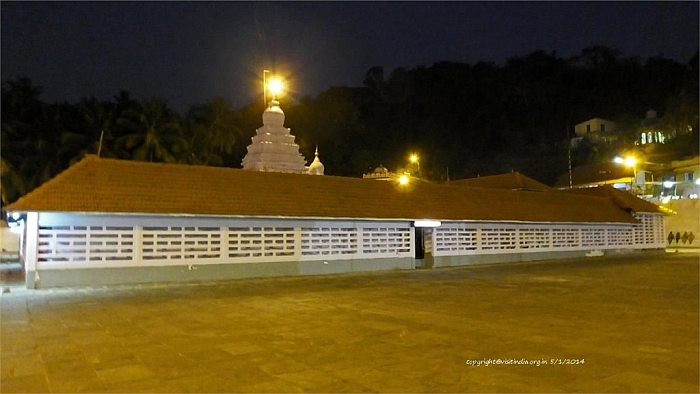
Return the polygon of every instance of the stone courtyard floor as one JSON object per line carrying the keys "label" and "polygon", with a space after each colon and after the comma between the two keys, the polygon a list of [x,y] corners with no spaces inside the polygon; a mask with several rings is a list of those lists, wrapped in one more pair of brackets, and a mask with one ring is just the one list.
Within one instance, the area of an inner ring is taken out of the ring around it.
{"label": "stone courtyard floor", "polygon": [[1,296],[1,369],[0,392],[544,392],[699,392],[699,255],[650,253],[639,255],[456,268],[314,277],[251,279],[193,284],[124,286],[89,289],[28,290],[15,286]]}

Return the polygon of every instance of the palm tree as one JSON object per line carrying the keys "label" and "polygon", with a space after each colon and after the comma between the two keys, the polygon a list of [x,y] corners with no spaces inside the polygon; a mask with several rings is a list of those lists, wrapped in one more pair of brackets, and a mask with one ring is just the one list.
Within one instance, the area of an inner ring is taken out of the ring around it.
{"label": "palm tree", "polygon": [[173,115],[162,100],[155,97],[140,104],[139,112],[133,109],[127,109],[117,121],[117,125],[121,127],[126,134],[117,139],[117,143],[131,153],[132,159],[142,161],[178,162],[186,150],[187,142],[181,135],[181,124],[175,115]]}
{"label": "palm tree", "polygon": [[204,105],[191,108],[187,118],[189,140],[190,156],[194,162],[206,165],[223,165],[223,156],[232,154],[236,142],[242,133],[236,125],[238,118],[231,108],[231,103],[218,95],[211,101]]}
{"label": "palm tree", "polygon": [[99,102],[94,96],[89,99],[85,98],[80,101],[77,106],[80,118],[79,127],[75,130],[71,130],[64,132],[61,136],[61,150],[64,155],[68,157],[69,165],[81,160],[86,154],[97,154],[101,157],[116,157],[111,145],[113,141],[112,130],[114,115],[113,104],[105,102]]}
{"label": "palm tree", "polygon": [[0,179],[1,199],[2,205],[9,204],[28,192],[30,186],[27,177],[20,171],[18,167],[22,162],[22,156],[17,148],[21,143],[13,131],[8,124],[3,122],[1,135],[2,145],[2,155],[0,155]]}

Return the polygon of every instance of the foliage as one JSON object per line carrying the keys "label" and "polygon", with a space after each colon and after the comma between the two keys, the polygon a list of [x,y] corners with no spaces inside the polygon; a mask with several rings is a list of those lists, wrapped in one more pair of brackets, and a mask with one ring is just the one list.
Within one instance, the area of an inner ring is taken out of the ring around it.
{"label": "foliage", "polygon": [[[293,104],[282,100],[287,122],[309,163],[317,146],[328,175],[358,176],[381,164],[393,170],[405,167],[410,152],[419,153],[421,175],[435,181],[518,171],[549,184],[567,170],[567,139],[573,136],[573,125],[597,116],[617,121],[621,128],[618,144],[630,145],[647,110],[654,109],[660,114],[659,127],[678,133],[664,148],[669,155],[698,154],[698,54],[685,65],[658,55],[643,62],[611,48],[596,46],[582,49],[580,55],[565,60],[553,52],[539,51],[508,59],[504,66],[481,62],[472,65],[455,62],[438,62],[429,67],[397,68],[388,73],[380,66],[369,68],[360,87],[332,87],[314,97],[305,97]],[[183,117],[174,112],[159,97],[137,102],[124,90],[107,102],[87,97],[75,104],[42,102],[41,90],[24,77],[5,82],[2,87],[2,204],[10,203],[89,154],[136,160],[239,167],[251,137],[261,125],[262,105],[255,102],[234,111],[232,103],[219,96],[204,104],[192,106]],[[573,166],[605,159],[620,147],[614,144],[602,146],[584,140],[572,155]]]}

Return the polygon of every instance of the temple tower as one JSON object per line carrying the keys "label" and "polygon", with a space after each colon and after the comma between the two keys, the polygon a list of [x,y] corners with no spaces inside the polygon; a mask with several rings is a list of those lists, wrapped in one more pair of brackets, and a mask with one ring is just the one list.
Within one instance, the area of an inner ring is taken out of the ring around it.
{"label": "temple tower", "polygon": [[247,148],[248,152],[242,161],[243,169],[261,171],[295,173],[306,173],[305,159],[299,151],[299,147],[289,128],[284,127],[285,116],[277,100],[272,100],[262,116],[263,120],[263,126],[256,130],[256,135],[252,137],[252,142]]}

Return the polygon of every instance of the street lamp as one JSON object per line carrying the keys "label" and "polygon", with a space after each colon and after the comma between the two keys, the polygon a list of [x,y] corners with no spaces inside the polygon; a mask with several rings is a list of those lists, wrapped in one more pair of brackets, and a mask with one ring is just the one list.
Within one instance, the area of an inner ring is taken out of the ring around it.
{"label": "street lamp", "polygon": [[265,68],[263,71],[263,99],[265,108],[267,108],[267,104],[266,95],[267,89],[266,74],[271,72]]}
{"label": "street lamp", "polygon": [[624,158],[618,156],[613,159],[614,162],[619,164],[623,164],[628,167],[631,167],[633,170],[633,181],[630,183],[634,191],[634,189],[637,185],[637,174],[636,170],[637,160],[636,158],[632,156],[628,156]]}
{"label": "street lamp", "polygon": [[615,157],[613,161],[616,163],[620,164],[624,164],[625,166],[633,168],[635,179],[636,177],[636,168],[637,160],[635,157],[629,156],[625,158],[624,159],[620,157]]}
{"label": "street lamp", "polygon": [[283,81],[279,78],[278,77],[274,77],[269,80],[268,85],[268,89],[273,96],[273,100],[276,100],[277,96],[283,93],[284,89],[284,85]]}
{"label": "street lamp", "polygon": [[420,164],[418,155],[414,153],[412,153],[409,158],[409,162],[417,166],[417,172],[420,172]]}
{"label": "street lamp", "polygon": [[284,82],[280,78],[273,75],[268,82],[267,73],[273,73],[269,70],[265,69],[263,71],[263,98],[266,109],[268,104],[267,99],[267,94],[268,90],[272,94],[274,99],[284,91]]}

